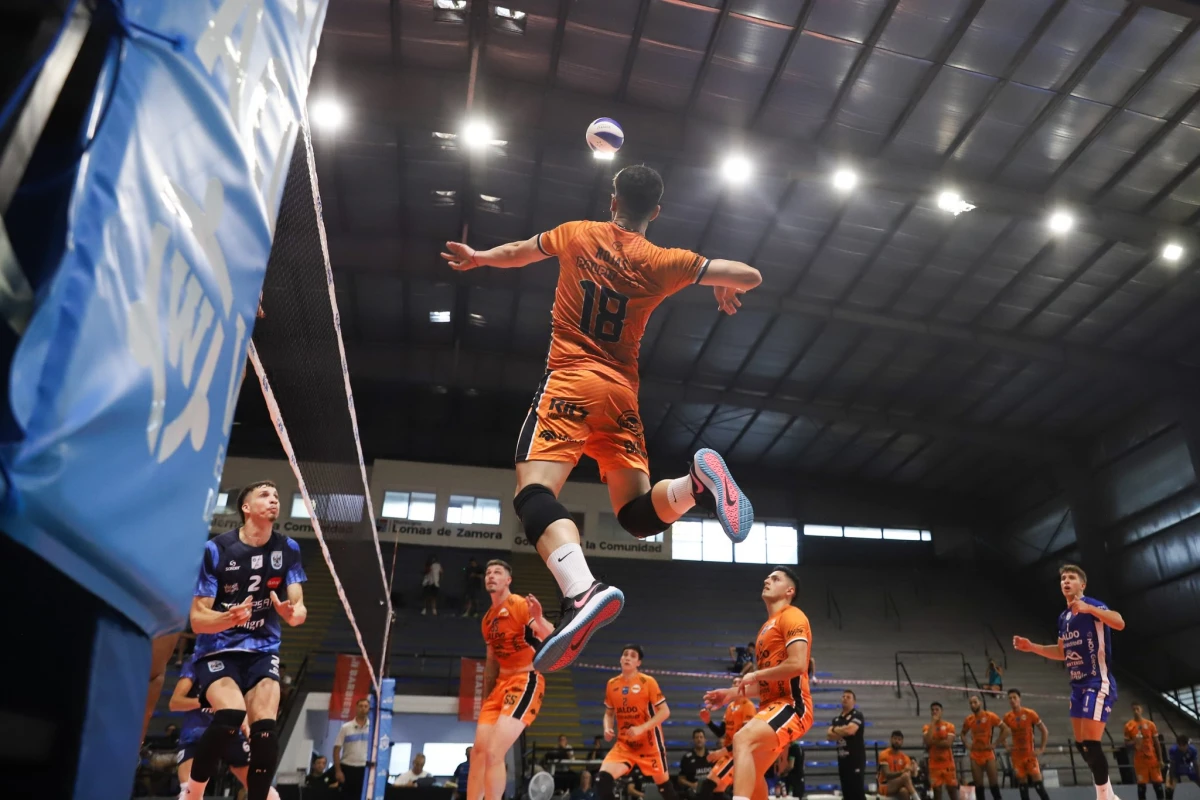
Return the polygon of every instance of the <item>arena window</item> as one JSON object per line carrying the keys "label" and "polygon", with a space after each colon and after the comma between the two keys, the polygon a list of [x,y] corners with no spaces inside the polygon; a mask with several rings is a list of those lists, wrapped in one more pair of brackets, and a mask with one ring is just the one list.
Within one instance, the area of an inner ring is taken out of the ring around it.
{"label": "arena window", "polygon": [[214,512],[216,514],[225,513],[229,511],[229,492],[222,491],[218,493],[215,505]]}
{"label": "arena window", "polygon": [[[346,494],[326,494],[311,497],[318,511],[319,519],[330,522],[359,522],[365,512],[364,505],[363,495]],[[310,515],[304,503],[302,494],[296,492],[293,497],[290,515],[292,519],[309,519]]]}
{"label": "arena window", "polygon": [[798,563],[797,529],[793,526],[776,524],[755,523],[746,539],[742,543],[735,545],[729,540],[715,520],[682,519],[672,527],[672,559],[681,560],[733,563],[751,563],[794,564]]}
{"label": "arena window", "polygon": [[446,522],[464,525],[500,525],[500,499],[459,495],[451,495],[446,514]]}
{"label": "arena window", "polygon": [[386,519],[402,519],[431,522],[435,520],[436,495],[432,493],[416,492],[400,492],[386,491],[381,516]]}
{"label": "arena window", "polygon": [[802,532],[805,536],[878,540],[921,542],[931,542],[932,538],[930,531],[914,529],[883,528],[883,529],[853,526],[805,525]]}
{"label": "arena window", "polygon": [[803,530],[804,536],[829,537],[842,537],[842,528],[839,526],[813,525],[804,525]]}

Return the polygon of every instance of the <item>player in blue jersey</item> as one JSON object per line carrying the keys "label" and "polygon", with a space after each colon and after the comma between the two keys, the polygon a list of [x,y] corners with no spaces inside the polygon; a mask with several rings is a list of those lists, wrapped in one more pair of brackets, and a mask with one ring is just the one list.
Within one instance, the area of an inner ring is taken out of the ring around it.
{"label": "player in blue jersey", "polygon": [[1084,595],[1087,580],[1084,570],[1078,566],[1068,564],[1060,568],[1060,587],[1068,608],[1058,618],[1058,643],[1051,645],[1038,645],[1023,637],[1013,636],[1014,649],[1039,655],[1049,659],[1063,661],[1071,680],[1070,716],[1077,747],[1092,773],[1098,800],[1114,800],[1115,796],[1109,778],[1109,767],[1101,743],[1109,713],[1117,697],[1117,686],[1112,669],[1111,630],[1123,630],[1125,626],[1122,616],[1098,600]]}
{"label": "player in blue jersey", "polygon": [[[280,696],[279,656],[281,621],[297,627],[307,616],[301,585],[306,579],[297,542],[272,530],[280,511],[277,487],[267,480],[245,486],[237,499],[243,526],[213,538],[206,544],[190,614],[191,627],[197,635],[195,647],[195,679],[202,706],[213,709],[213,719],[196,746],[186,798],[199,800],[220,758],[237,736],[243,721],[249,721],[248,800],[266,800],[280,755],[275,726]],[[286,592],[286,600],[281,602],[276,591]]]}
{"label": "player in blue jersey", "polygon": [[1184,778],[1189,778],[1194,784],[1200,784],[1200,777],[1197,773],[1198,752],[1196,746],[1189,744],[1188,736],[1180,735],[1177,740],[1177,744],[1170,748],[1168,756],[1168,772],[1166,786],[1166,800],[1173,800],[1175,788],[1179,781]]}
{"label": "player in blue jersey", "polygon": [[[195,683],[194,658],[190,658],[183,666],[169,702],[170,711],[185,712],[180,728],[177,768],[182,797],[186,792],[196,748],[204,732],[212,722],[212,711],[201,707],[198,697],[198,688]],[[247,785],[247,772],[249,760],[249,746],[243,731],[239,731],[239,737],[227,741],[225,750],[220,757],[243,786]]]}

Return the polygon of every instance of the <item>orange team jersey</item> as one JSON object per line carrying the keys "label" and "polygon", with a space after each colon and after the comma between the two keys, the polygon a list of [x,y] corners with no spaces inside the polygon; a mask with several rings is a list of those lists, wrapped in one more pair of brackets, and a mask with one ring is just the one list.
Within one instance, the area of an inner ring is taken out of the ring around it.
{"label": "orange team jersey", "polygon": [[727,749],[731,748],[735,734],[751,719],[755,716],[757,710],[752,701],[744,697],[738,697],[729,704],[726,708],[724,716],[725,733],[722,740],[723,747]]}
{"label": "orange team jersey", "polygon": [[537,245],[544,255],[559,257],[559,275],[552,315],[552,334],[547,370],[578,368],[602,372],[635,388],[638,384],[638,359],[640,343],[651,313],[667,297],[700,280],[710,261],[688,250],[661,248],[651,243],[640,233],[628,231],[611,222],[570,221],[537,236]]}
{"label": "orange team jersey", "polygon": [[[944,739],[957,732],[955,726],[951,723],[941,720],[936,725],[934,735],[943,740],[934,742],[929,748],[929,763],[931,768],[938,766],[942,767],[953,764],[953,754],[950,742]],[[930,733],[932,724],[925,724],[922,729],[922,735]]]}
{"label": "orange team jersey", "polygon": [[1028,708],[1022,708],[1019,714],[1010,710],[1004,717],[1003,721],[1011,733],[1011,741],[1010,752],[1025,754],[1032,753],[1034,749],[1034,741],[1033,730],[1040,722],[1040,718],[1036,711]]}
{"label": "orange team jersey", "polygon": [[527,602],[524,597],[511,593],[502,605],[490,607],[483,617],[481,625],[483,636],[498,664],[501,673],[523,672],[531,670],[535,651],[536,640],[529,629],[530,615]]}
{"label": "orange team jersey", "polygon": [[896,751],[889,748],[880,752],[878,761],[879,767],[879,788],[881,794],[886,794],[887,773],[894,773],[904,771],[908,769],[912,761],[910,757],[901,751]]}
{"label": "orange team jersey", "polygon": [[[1124,734],[1126,739],[1134,740],[1135,756],[1140,759],[1147,760],[1158,760],[1157,743],[1157,736],[1158,732],[1155,724],[1148,720],[1137,721],[1131,719],[1124,725]],[[1141,741],[1135,741],[1139,731],[1143,737]]]}
{"label": "orange team jersey", "polygon": [[967,716],[963,725],[963,733],[964,739],[969,731],[972,735],[972,741],[971,750],[976,752],[983,751],[990,751],[994,749],[993,740],[994,729],[1002,723],[1001,718],[993,712],[984,710],[977,714],[973,713]]}
{"label": "orange team jersey", "polygon": [[614,712],[617,738],[632,749],[643,748],[649,750],[657,749],[655,734],[657,727],[637,739],[632,739],[627,734],[628,729],[648,722],[658,707],[666,701],[655,679],[650,676],[637,672],[629,678],[619,675],[609,680],[606,688],[605,706]]}
{"label": "orange team jersey", "polygon": [[[760,630],[756,641],[757,665],[759,671],[781,664],[786,659],[788,646],[797,641],[808,642],[810,656],[812,646],[810,624],[805,614],[797,607],[789,605],[766,622]],[[781,700],[795,706],[801,716],[807,715],[812,706],[808,675],[804,673],[789,680],[759,681],[759,691],[760,707],[764,708],[774,701]]]}

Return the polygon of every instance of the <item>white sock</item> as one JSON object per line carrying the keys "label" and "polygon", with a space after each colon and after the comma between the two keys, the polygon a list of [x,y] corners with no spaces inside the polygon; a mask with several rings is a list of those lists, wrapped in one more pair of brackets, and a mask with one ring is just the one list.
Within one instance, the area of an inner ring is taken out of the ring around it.
{"label": "white sock", "polygon": [[667,494],[668,504],[675,513],[682,515],[693,508],[695,504],[693,490],[692,479],[689,474],[669,481],[667,488]]}
{"label": "white sock", "polygon": [[185,792],[180,795],[188,800],[202,800],[206,786],[209,781],[200,782],[193,780],[188,781]]}
{"label": "white sock", "polygon": [[595,580],[588,566],[579,543],[571,543],[562,545],[551,553],[546,562],[565,598],[573,597],[586,591]]}
{"label": "white sock", "polygon": [[1111,784],[1111,779],[1104,784],[1100,785],[1095,785],[1097,796],[1101,800],[1107,800],[1114,796],[1113,790]]}
{"label": "white sock", "polygon": [[734,795],[736,796],[733,796],[733,800],[750,800],[750,798],[746,797],[738,796]]}

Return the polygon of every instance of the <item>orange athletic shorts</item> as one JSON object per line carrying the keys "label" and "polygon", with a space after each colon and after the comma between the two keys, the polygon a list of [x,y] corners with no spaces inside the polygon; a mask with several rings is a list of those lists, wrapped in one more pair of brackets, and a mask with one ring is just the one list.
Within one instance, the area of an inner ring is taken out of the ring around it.
{"label": "orange athletic shorts", "polygon": [[1163,779],[1160,762],[1157,758],[1149,757],[1144,757],[1135,755],[1134,764],[1137,782],[1138,784],[1155,783],[1162,783]]}
{"label": "orange athletic shorts", "polygon": [[639,746],[630,744],[619,739],[604,758],[601,767],[608,764],[624,764],[630,772],[636,767],[647,777],[661,784],[667,779],[669,764],[661,728],[655,728],[653,734],[653,744]]}
{"label": "orange athletic shorts", "polygon": [[784,700],[779,699],[765,703],[756,714],[754,718],[766,722],[775,732],[777,739],[776,757],[793,742],[799,740],[811,727],[813,718],[811,712],[807,712]]}
{"label": "orange athletic shorts", "polygon": [[539,713],[545,691],[545,678],[536,671],[498,677],[496,685],[482,704],[478,724],[495,724],[501,716],[511,717],[519,720],[527,726],[533,723]]}
{"label": "orange athletic shorts", "polygon": [[1010,752],[1010,756],[1015,776],[1020,783],[1030,779],[1036,781],[1041,780],[1040,766],[1036,754],[1032,753]]}
{"label": "orange athletic shorts", "polygon": [[581,369],[557,369],[547,371],[535,394],[518,439],[514,461],[557,461],[575,464],[584,453],[596,460],[603,481],[610,470],[631,468],[650,473],[636,390],[626,383],[600,373]]}
{"label": "orange athletic shorts", "polygon": [[733,764],[733,758],[731,754],[723,757],[716,762],[709,774],[708,779],[714,782],[716,786],[714,793],[723,793],[732,783],[734,775]]}
{"label": "orange athletic shorts", "polygon": [[958,783],[956,766],[953,762],[945,763],[934,763],[930,762],[928,770],[929,771],[930,787],[935,788],[946,786],[949,787],[957,787]]}
{"label": "orange athletic shorts", "polygon": [[973,762],[983,765],[989,762],[995,760],[995,752],[992,748],[987,750],[970,751],[970,757]]}

